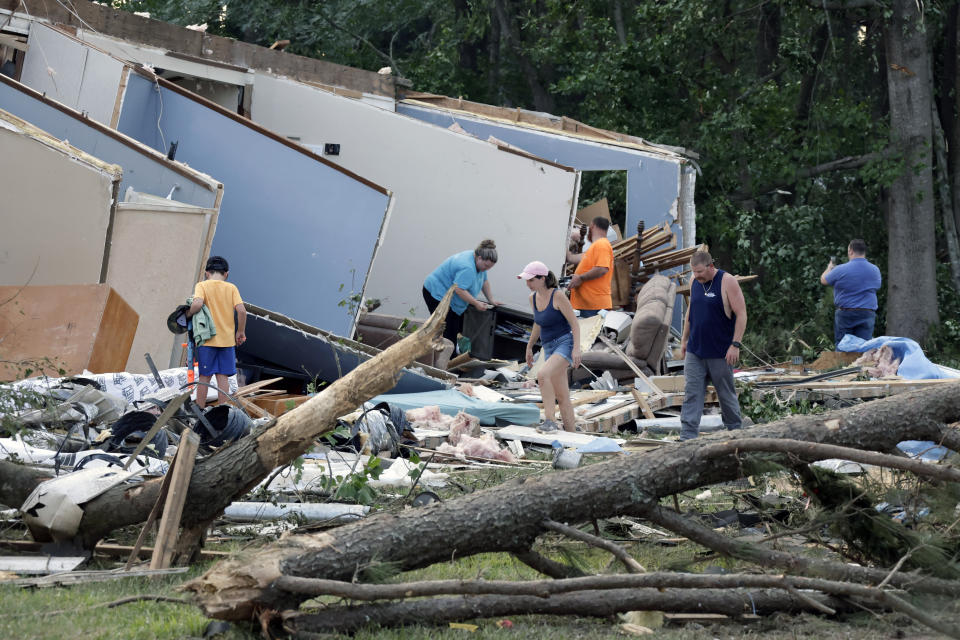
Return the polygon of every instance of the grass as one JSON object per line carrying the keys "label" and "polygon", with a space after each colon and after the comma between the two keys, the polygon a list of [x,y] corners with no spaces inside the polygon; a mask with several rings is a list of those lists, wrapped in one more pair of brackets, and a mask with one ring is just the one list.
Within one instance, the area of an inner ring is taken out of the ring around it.
{"label": "grass", "polygon": [[[207,561],[184,574],[154,578],[138,578],[66,587],[29,590],[0,585],[0,638],[168,639],[201,637],[209,621],[194,605],[143,601],[112,608],[103,605],[134,595],[160,595],[181,598],[187,597],[175,589],[213,564]],[[785,639],[818,638],[823,640],[936,637],[934,633],[902,615],[862,613],[833,619],[812,615],[779,615],[756,619],[726,620],[670,620],[654,633],[661,640],[730,638]],[[527,640],[567,638],[590,640],[630,637],[615,616],[607,619],[529,615],[510,617],[511,629],[500,628],[497,619],[465,621],[477,625],[477,631],[422,625],[400,629],[366,628],[351,636],[331,634],[328,638],[443,640],[523,638]],[[508,554],[488,553],[457,559],[385,578],[389,582],[441,579],[531,580],[543,577]],[[646,540],[619,542],[648,570],[735,571],[742,567],[736,562],[716,557],[691,542],[669,546]],[[623,572],[622,566],[607,553],[552,533],[540,537],[537,550],[553,559],[573,563],[591,573]],[[453,483],[438,491],[445,500],[504,482],[519,476],[551,472],[540,468],[516,470],[500,468],[452,475]],[[733,495],[739,487],[714,486],[710,497],[697,500],[698,489],[679,496],[681,508],[709,511],[743,505]],[[234,625],[218,638],[235,640],[261,638],[257,627]],[[954,603],[945,611],[943,602],[923,605],[924,609],[960,623],[960,605]],[[216,548],[232,551],[269,542],[269,536],[252,540],[232,540]],[[379,506],[391,511],[401,507],[402,499],[381,494]],[[138,528],[134,527],[117,532],[117,542],[131,544]],[[255,536],[256,526],[232,532],[239,537]],[[97,569],[117,566],[112,561],[97,560]],[[303,608],[317,607],[318,601],[310,601]],[[770,489],[759,486],[758,493]]]}

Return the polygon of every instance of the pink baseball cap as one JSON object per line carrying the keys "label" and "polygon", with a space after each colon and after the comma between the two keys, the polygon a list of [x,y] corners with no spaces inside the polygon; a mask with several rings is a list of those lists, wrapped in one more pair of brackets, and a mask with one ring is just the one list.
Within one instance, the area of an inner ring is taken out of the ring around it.
{"label": "pink baseball cap", "polygon": [[528,280],[537,276],[548,276],[549,270],[545,264],[539,261],[534,261],[525,266],[523,270],[517,277],[521,279]]}

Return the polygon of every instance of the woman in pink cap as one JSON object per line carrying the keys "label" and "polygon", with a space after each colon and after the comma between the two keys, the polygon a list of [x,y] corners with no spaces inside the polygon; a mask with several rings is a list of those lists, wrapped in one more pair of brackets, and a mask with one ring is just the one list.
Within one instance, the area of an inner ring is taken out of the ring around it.
{"label": "woman in pink cap", "polygon": [[576,431],[575,415],[570,398],[567,374],[568,367],[579,367],[581,358],[579,328],[574,311],[568,298],[562,293],[556,295],[558,288],[556,277],[542,262],[535,261],[528,264],[518,276],[532,292],[531,299],[535,321],[526,350],[527,365],[533,366],[533,345],[541,339],[544,362],[537,375],[542,397],[545,421],[536,429],[542,433],[556,432],[558,427],[555,421],[555,403],[558,405],[565,430]]}

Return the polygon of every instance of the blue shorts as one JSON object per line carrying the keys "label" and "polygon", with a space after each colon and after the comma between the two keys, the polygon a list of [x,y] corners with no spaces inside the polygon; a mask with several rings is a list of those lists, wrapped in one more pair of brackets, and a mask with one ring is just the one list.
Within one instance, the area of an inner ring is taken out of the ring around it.
{"label": "blue shorts", "polygon": [[568,361],[572,367],[573,363],[572,357],[573,343],[573,337],[572,333],[568,332],[548,342],[542,343],[542,348],[545,362],[554,354],[558,354]]}
{"label": "blue shorts", "polygon": [[579,317],[584,319],[594,317],[599,314],[600,310],[584,310],[579,310]]}
{"label": "blue shorts", "polygon": [[204,376],[223,375],[230,376],[236,374],[236,364],[235,347],[217,347],[199,346],[197,349],[197,355],[199,375]]}

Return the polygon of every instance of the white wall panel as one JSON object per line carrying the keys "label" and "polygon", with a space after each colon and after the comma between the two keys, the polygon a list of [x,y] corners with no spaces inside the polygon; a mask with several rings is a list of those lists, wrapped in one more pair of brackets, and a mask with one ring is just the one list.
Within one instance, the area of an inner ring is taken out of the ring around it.
{"label": "white wall panel", "polygon": [[518,154],[498,149],[496,145],[292,81],[258,73],[255,80],[251,112],[253,121],[321,152],[325,143],[340,144],[340,155],[325,157],[392,190],[396,203],[386,224],[368,279],[365,296],[382,300],[382,313],[426,315],[421,293],[424,277],[449,255],[475,247],[484,237],[496,240],[500,261],[489,273],[493,297],[516,308],[529,309],[527,288],[515,277],[530,260],[541,260],[557,272],[564,262],[568,226],[574,209],[579,179],[574,171]]}
{"label": "white wall panel", "polygon": [[88,117],[109,127],[115,107],[122,74],[123,64],[106,53],[88,47],[67,35],[35,21],[31,26],[28,42],[30,54],[25,57],[21,80],[25,84],[70,107],[85,112]]}

